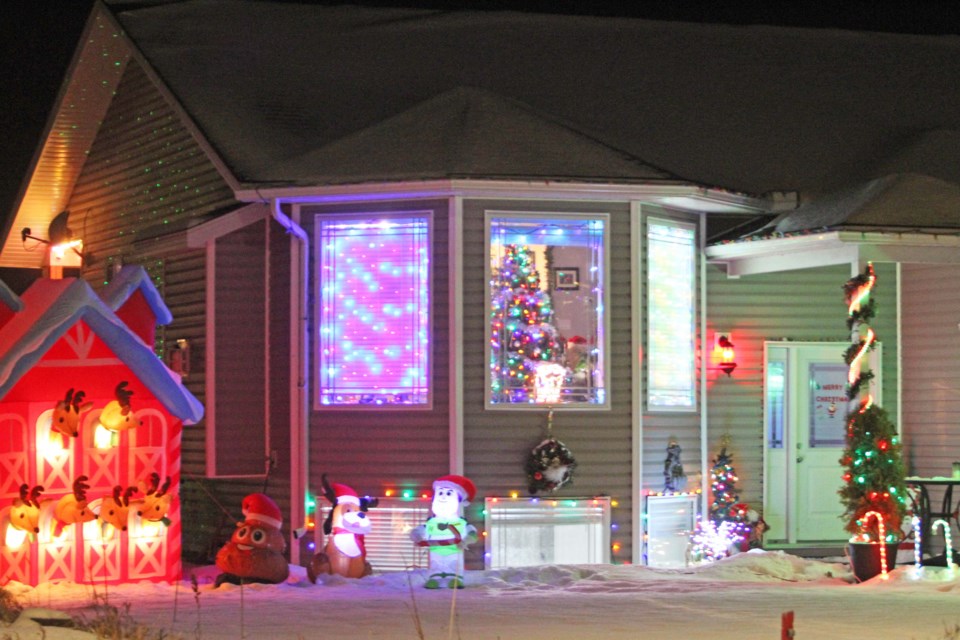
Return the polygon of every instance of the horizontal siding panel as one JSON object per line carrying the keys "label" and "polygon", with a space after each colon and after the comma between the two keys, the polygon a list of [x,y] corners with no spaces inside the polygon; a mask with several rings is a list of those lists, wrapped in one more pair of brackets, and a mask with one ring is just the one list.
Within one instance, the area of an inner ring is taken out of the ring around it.
{"label": "horizontal siding panel", "polygon": [[950,475],[952,462],[960,459],[960,429],[957,417],[960,413],[960,295],[956,283],[960,277],[960,265],[905,265],[902,272],[903,292],[903,426],[905,452],[912,472],[924,476]]}

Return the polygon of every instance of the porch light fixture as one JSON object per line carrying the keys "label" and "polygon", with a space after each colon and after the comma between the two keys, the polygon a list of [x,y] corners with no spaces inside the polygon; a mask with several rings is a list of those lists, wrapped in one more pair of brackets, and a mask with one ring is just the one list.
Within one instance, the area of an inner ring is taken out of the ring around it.
{"label": "porch light fixture", "polygon": [[729,376],[730,376],[737,366],[735,350],[735,346],[730,339],[729,334],[723,334],[717,333],[716,349],[719,353],[720,362],[717,368],[721,370]]}

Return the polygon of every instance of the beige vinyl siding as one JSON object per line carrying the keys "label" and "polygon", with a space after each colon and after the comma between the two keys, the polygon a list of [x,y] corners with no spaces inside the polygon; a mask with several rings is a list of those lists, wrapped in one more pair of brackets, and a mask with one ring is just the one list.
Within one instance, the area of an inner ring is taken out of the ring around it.
{"label": "beige vinyl siding", "polygon": [[910,472],[921,476],[950,476],[952,462],[960,460],[960,290],[956,284],[960,279],[960,265],[904,265],[902,269],[903,325],[903,430],[906,455]]}
{"label": "beige vinyl siding", "polygon": [[265,413],[267,404],[265,325],[267,314],[265,301],[266,265],[266,222],[261,221],[247,226],[217,239],[215,243],[215,299],[214,303],[215,339],[213,357],[215,361],[216,385],[212,427],[215,431],[213,468],[207,470],[209,474],[222,477],[237,476],[260,476],[265,475],[269,427]]}
{"label": "beige vinyl siding", "polygon": [[[432,211],[431,247],[431,330],[432,350],[430,356],[432,399],[432,409],[402,408],[361,408],[312,410],[310,417],[310,450],[309,489],[316,494],[321,493],[321,474],[328,474],[330,482],[347,484],[362,494],[381,495],[388,489],[400,490],[431,491],[432,480],[449,472],[449,368],[450,350],[449,315],[448,202],[434,200],[356,204],[332,207],[305,207],[301,213],[301,223],[311,239],[315,238],[315,217],[327,213],[344,213],[359,214],[390,211]],[[316,324],[311,324],[311,407],[316,396]],[[310,305],[311,317],[315,316],[317,278],[316,247],[312,245],[310,272],[312,287]]]}
{"label": "beige vinyl siding", "polygon": [[[463,305],[464,466],[466,475],[477,483],[479,496],[508,496],[512,490],[528,496],[524,464],[527,451],[543,439],[547,416],[547,409],[486,409],[484,391],[488,382],[484,350],[488,318],[489,292],[483,275],[487,257],[484,252],[484,212],[488,210],[541,212],[610,213],[608,303],[610,346],[607,385],[612,404],[610,410],[556,410],[552,432],[570,448],[578,463],[572,482],[546,497],[588,497],[607,494],[619,503],[611,514],[618,527],[611,539],[622,547],[613,557],[614,562],[631,561],[632,400],[630,230],[628,204],[482,201],[476,200],[464,202]],[[483,544],[469,550],[467,560],[473,567],[482,566]],[[470,520],[481,527],[483,520],[479,504],[471,507]]]}
{"label": "beige vinyl siding", "polygon": [[[765,340],[817,341],[849,341],[850,335],[846,328],[847,311],[842,286],[851,276],[851,266],[844,265],[789,271],[730,279],[718,267],[711,265],[707,267],[708,293],[707,297],[708,339],[716,329],[732,332],[738,366],[730,377],[721,374],[712,378],[708,388],[708,465],[720,451],[720,438],[726,431],[732,438],[728,451],[739,479],[738,487],[741,501],[755,508],[762,506],[763,484],[763,353]],[[897,385],[896,272],[893,264],[877,264],[878,283],[874,296],[877,306],[877,316],[872,324],[883,346],[883,406],[895,417],[897,409]],[[837,489],[841,482],[838,470]]]}

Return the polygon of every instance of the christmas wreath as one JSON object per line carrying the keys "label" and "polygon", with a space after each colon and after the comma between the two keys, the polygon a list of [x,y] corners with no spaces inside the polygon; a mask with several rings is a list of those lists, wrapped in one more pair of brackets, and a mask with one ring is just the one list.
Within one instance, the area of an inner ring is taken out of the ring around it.
{"label": "christmas wreath", "polygon": [[576,462],[571,452],[564,444],[553,437],[548,437],[531,450],[527,458],[525,467],[529,484],[529,492],[532,494],[555,491],[565,484],[572,481],[572,473],[576,466]]}

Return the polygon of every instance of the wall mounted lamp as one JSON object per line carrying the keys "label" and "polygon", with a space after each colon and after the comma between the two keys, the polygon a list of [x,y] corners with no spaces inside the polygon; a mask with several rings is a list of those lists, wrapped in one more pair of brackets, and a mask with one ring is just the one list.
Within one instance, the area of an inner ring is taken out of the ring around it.
{"label": "wall mounted lamp", "polygon": [[737,366],[735,348],[735,344],[731,341],[729,333],[718,333],[716,335],[716,344],[715,351],[718,355],[719,363],[716,368],[721,370],[729,376],[730,376]]}

